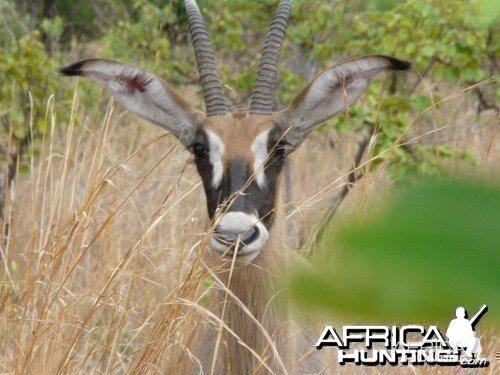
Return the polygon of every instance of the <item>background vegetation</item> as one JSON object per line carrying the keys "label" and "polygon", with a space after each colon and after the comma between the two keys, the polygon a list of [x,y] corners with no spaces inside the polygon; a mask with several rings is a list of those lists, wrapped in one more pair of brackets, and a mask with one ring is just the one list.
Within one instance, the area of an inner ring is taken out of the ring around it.
{"label": "background vegetation", "polygon": [[[438,109],[447,94],[432,87],[435,83],[461,85],[462,89],[473,91],[477,98],[477,112],[493,109],[498,113],[499,90],[495,79],[499,67],[500,43],[497,10],[491,1],[345,1],[325,1],[315,2],[298,0],[295,5],[293,24],[288,33],[282,66],[282,78],[278,93],[278,108],[289,102],[306,81],[331,63],[348,57],[379,53],[402,57],[414,63],[415,75],[391,76],[388,82],[380,82],[371,87],[364,101],[349,109],[350,122],[341,117],[333,120],[327,125],[343,130],[363,132],[370,136],[379,133],[371,150],[376,154],[390,149],[376,162],[389,161],[391,178],[405,180],[410,176],[437,173],[440,163],[448,157],[460,158],[474,164],[473,156],[466,150],[458,150],[446,144],[420,144],[391,148],[395,142],[404,142],[419,124],[423,130],[434,121],[427,112]],[[140,0],[120,2],[94,0],[77,5],[63,0],[42,0],[17,3],[3,0],[0,4],[3,26],[0,32],[1,51],[0,70],[5,78],[0,94],[1,113],[4,132],[11,125],[15,144],[10,153],[11,164],[17,162],[17,154],[23,154],[30,140],[46,133],[45,108],[49,96],[57,94],[55,104],[68,105],[72,83],[58,78],[57,67],[76,58],[102,56],[130,62],[155,72],[175,85],[196,83],[197,77],[182,1]],[[214,47],[221,62],[221,74],[233,103],[239,105],[248,99],[258,62],[256,58],[275,4],[273,0],[254,2],[243,0],[221,0],[213,7],[206,1],[199,2],[210,26],[214,41]],[[33,130],[26,126],[33,116]],[[384,95],[381,100],[381,85],[385,85]],[[92,91],[86,95],[89,102],[92,97]],[[425,78],[433,85],[422,83]]]}
{"label": "background vegetation", "polygon": [[[0,1],[0,198],[2,270],[0,295],[0,372],[30,372],[40,368],[44,372],[114,372],[166,369],[168,359],[184,349],[192,331],[193,313],[185,307],[186,301],[200,302],[206,291],[206,273],[195,261],[203,242],[204,201],[199,182],[185,154],[178,150],[170,137],[128,115],[93,84],[59,77],[57,68],[82,58],[104,57],[132,63],[162,75],[189,100],[200,105],[196,71],[182,1],[152,0],[71,2],[66,0]],[[364,1],[296,0],[283,52],[276,108],[284,107],[307,81],[322,69],[343,59],[369,54],[388,54],[413,62],[413,73],[388,76],[372,85],[363,99],[314,133],[286,167],[284,205],[287,212],[288,244],[310,255],[318,238],[336,228],[339,218],[362,216],[365,208],[380,210],[373,203],[427,176],[479,175],[496,185],[500,163],[500,147],[497,139],[500,91],[498,84],[500,45],[498,7],[494,1],[382,0]],[[276,0],[198,0],[210,29],[227,95],[235,107],[248,103],[259,52]],[[493,334],[485,348],[498,342]]]}

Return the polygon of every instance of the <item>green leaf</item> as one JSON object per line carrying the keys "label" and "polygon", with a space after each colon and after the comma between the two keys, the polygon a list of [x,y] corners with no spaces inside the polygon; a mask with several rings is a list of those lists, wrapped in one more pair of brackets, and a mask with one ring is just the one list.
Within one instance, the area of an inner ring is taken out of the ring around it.
{"label": "green leaf", "polygon": [[[349,317],[374,321],[402,321],[406,322],[425,321],[446,321],[459,304],[473,311],[483,304],[488,304],[491,311],[500,311],[500,237],[498,226],[500,219],[500,189],[475,183],[463,182],[441,182],[431,181],[422,184],[402,194],[378,215],[354,224],[340,232],[336,241],[331,238],[324,241],[323,254],[315,270],[299,270],[293,275],[291,285],[293,295],[302,303]],[[488,319],[500,320],[500,314],[491,314]],[[338,253],[334,254],[331,249],[340,249]]]}

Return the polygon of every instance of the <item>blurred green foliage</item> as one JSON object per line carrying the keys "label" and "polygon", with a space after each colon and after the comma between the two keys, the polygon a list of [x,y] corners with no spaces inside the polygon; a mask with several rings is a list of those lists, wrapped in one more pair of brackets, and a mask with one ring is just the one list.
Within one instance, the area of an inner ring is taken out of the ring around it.
{"label": "blurred green foliage", "polygon": [[[425,112],[441,99],[434,93],[430,93],[419,87],[420,76],[435,82],[459,83],[465,88],[499,73],[490,69],[491,61],[497,59],[500,54],[500,34],[496,23],[479,22],[486,18],[478,6],[479,1],[468,1],[411,0],[407,1],[385,1],[363,2],[356,6],[350,1],[335,1],[335,8],[327,1],[316,3],[300,0],[294,25],[290,30],[290,39],[295,45],[300,45],[310,59],[316,59],[323,68],[333,56],[350,57],[369,54],[383,54],[396,56],[412,62],[416,75],[393,75],[385,81],[378,81],[369,88],[365,100],[360,101],[350,108],[348,121],[342,116],[332,119],[329,124],[343,130],[348,129],[358,131],[367,126],[371,134],[376,128],[379,133],[373,154],[377,155],[389,149],[372,167],[383,161],[388,162],[391,176],[398,181],[406,181],[410,175],[419,177],[439,173],[441,163],[448,155],[441,153],[440,146],[422,145],[403,148],[392,146],[407,141],[416,122],[421,123],[432,122]],[[453,152],[448,156],[473,162],[469,154],[465,152]],[[500,101],[500,91],[497,86],[495,101]],[[379,91],[383,85],[385,89],[382,98]],[[309,22],[313,18],[318,22]]]}
{"label": "blurred green foliage", "polygon": [[487,304],[492,312],[488,315],[487,320],[499,322],[500,294],[500,235],[498,224],[500,220],[500,189],[478,183],[459,181],[435,181],[431,180],[420,184],[402,193],[379,213],[349,224],[338,232],[330,232],[330,237],[325,238],[313,268],[296,270],[291,277],[291,291],[298,300],[308,307],[339,314],[352,320],[367,320],[374,322],[442,322],[449,320],[458,305],[464,305],[472,315],[482,304]]}
{"label": "blurred green foliage", "polygon": [[117,20],[117,22],[109,28],[103,36],[104,48],[105,53],[120,61],[132,61],[134,64],[155,72],[160,75],[169,75],[168,73],[171,69],[171,44],[169,39],[165,37],[164,30],[171,27],[178,21],[171,5],[157,6],[146,0],[137,0],[133,2],[133,7],[135,15],[134,19]]}
{"label": "blurred green foliage", "polygon": [[[63,22],[62,18],[43,19],[38,23],[28,15],[18,13],[13,3],[0,1],[0,15],[3,26],[0,30],[0,43],[1,49],[0,60],[0,133],[2,135],[0,145],[0,160],[8,162],[9,170],[7,180],[11,179],[15,170],[14,165],[19,161],[21,165],[21,171],[27,170],[27,165],[22,164],[22,153],[30,146],[32,139],[40,139],[50,128],[50,117],[46,116],[48,100],[61,86],[58,81],[56,51],[49,51],[48,44],[52,41],[56,41],[62,32]],[[70,90],[64,90],[64,85],[61,94],[70,95]],[[62,114],[59,118],[64,121],[69,117]],[[0,183],[1,188],[6,186]]]}
{"label": "blurred green foliage", "polygon": [[[465,88],[496,75],[500,51],[497,7],[491,2],[455,0],[445,2],[436,0],[373,0],[368,2],[360,0],[296,0],[283,52],[278,98],[279,106],[286,105],[306,82],[319,71],[343,59],[372,53],[393,55],[413,62],[417,74],[397,74],[379,80],[369,88],[365,98],[350,108],[348,118],[340,116],[326,124],[342,131],[379,132],[373,155],[384,152],[373,165],[386,160],[393,180],[406,181],[409,176],[434,174],[439,171],[442,160],[449,157],[474,162],[465,150],[453,150],[451,146],[423,144],[410,147],[393,147],[411,138],[410,133],[415,122],[433,124],[426,110],[434,105],[440,98],[425,91],[419,83],[419,76]],[[0,123],[5,134],[13,127],[16,137],[22,137],[29,132],[29,116],[33,116],[39,135],[46,129],[45,108],[48,97],[57,93],[56,104],[64,108],[59,113],[58,124],[65,124],[71,100],[72,80],[58,78],[57,68],[79,57],[104,57],[125,61],[153,71],[179,86],[196,82],[197,76],[192,48],[189,41],[183,1],[157,0],[106,1],[92,0],[77,3],[66,0],[14,1],[0,0],[1,27],[0,32],[0,71],[2,84],[0,88]],[[235,104],[243,104],[248,100],[258,63],[258,56],[277,0],[221,0],[214,2],[199,0],[199,4],[210,28],[215,52],[218,58],[222,77],[228,88],[227,94]],[[82,106],[91,105],[97,87],[86,83],[83,87]],[[29,92],[33,96],[34,110],[30,113]],[[497,86],[492,100],[498,102],[500,98]]]}

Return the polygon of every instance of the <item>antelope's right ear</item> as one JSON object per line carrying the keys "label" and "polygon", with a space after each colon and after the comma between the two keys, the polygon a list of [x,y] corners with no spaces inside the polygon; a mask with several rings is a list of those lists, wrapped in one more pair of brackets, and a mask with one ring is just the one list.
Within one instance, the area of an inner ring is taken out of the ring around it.
{"label": "antelope's right ear", "polygon": [[310,83],[303,88],[288,108],[278,113],[278,121],[284,132],[286,143],[295,148],[300,144],[314,127],[342,112],[359,98],[375,77],[384,72],[394,70],[408,70],[411,64],[407,62],[391,57],[379,55],[373,55],[349,60],[320,72]]}
{"label": "antelope's right ear", "polygon": [[196,135],[197,129],[203,121],[204,114],[194,109],[163,80],[148,72],[139,68],[110,60],[98,59],[90,59],[81,61],[61,69],[62,74],[70,76],[84,76],[93,79],[110,92],[121,103],[129,110],[139,116],[167,130],[177,137],[185,145],[189,147]]}

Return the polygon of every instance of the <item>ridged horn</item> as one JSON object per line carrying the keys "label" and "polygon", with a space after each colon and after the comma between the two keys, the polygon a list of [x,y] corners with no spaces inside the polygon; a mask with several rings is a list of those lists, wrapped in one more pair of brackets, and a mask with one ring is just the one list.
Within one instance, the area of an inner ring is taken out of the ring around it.
{"label": "ridged horn", "polygon": [[268,33],[266,37],[253,90],[249,111],[252,114],[257,114],[266,115],[271,114],[273,109],[279,64],[279,59],[293,3],[293,0],[281,0],[271,22]]}
{"label": "ridged horn", "polygon": [[195,0],[185,0],[185,7],[188,19],[189,29],[195,53],[200,79],[200,84],[202,88],[206,111],[207,116],[223,115],[228,113],[229,110],[225,99],[219,74],[217,70],[215,59],[211,47],[211,42],[203,17]]}

